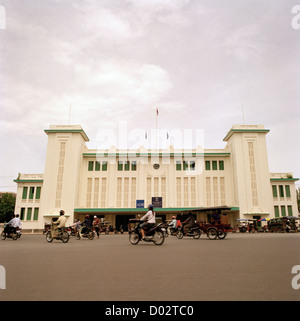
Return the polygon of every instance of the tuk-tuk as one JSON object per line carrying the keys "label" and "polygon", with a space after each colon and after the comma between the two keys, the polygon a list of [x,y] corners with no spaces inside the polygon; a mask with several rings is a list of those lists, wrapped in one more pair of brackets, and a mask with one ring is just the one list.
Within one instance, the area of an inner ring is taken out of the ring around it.
{"label": "tuk-tuk", "polygon": [[257,220],[255,219],[239,219],[235,220],[238,221],[238,225],[237,228],[239,232],[244,233],[248,231],[250,232],[254,232],[257,231]]}
{"label": "tuk-tuk", "polygon": [[285,217],[281,217],[275,218],[270,219],[267,224],[268,224],[268,231],[273,232],[295,232],[297,231],[296,220],[300,220],[299,219],[298,217],[286,216]]}

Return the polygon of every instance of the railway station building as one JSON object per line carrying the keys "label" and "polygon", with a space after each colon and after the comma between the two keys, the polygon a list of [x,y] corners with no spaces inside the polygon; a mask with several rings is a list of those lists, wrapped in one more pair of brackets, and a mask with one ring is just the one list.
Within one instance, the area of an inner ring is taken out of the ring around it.
{"label": "railway station building", "polygon": [[44,131],[48,136],[47,150],[44,173],[36,174],[20,173],[14,181],[17,185],[17,192],[15,214],[20,214],[24,230],[38,231],[43,229],[45,224],[57,219],[60,209],[64,210],[68,218],[67,225],[71,224],[78,218],[83,221],[85,215],[95,215],[105,222],[109,222],[114,227],[122,226],[126,228],[129,219],[146,213],[148,204],[153,204],[158,217],[169,220],[175,215],[186,215],[191,211],[198,221],[209,221],[216,214],[222,217],[223,221],[235,227],[237,219],[256,219],[286,216],[298,216],[295,182],[299,179],[293,177],[293,173],[270,173],[267,153],[266,136],[270,132],[261,125],[234,125],[222,140],[227,143],[224,149],[204,149],[200,146],[189,150],[178,150],[170,146],[166,149],[145,149],[142,145],[138,150],[108,149],[88,149],[86,145],[89,139],[82,127],[78,125],[52,125]]}

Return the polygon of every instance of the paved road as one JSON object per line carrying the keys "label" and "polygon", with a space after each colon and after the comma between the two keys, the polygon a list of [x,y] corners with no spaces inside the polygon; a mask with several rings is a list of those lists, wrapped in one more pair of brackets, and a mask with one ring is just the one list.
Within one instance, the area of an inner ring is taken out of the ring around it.
{"label": "paved road", "polygon": [[290,284],[294,276],[291,271],[294,265],[300,265],[300,234],[229,234],[225,240],[210,240],[203,236],[198,240],[187,238],[179,240],[174,237],[168,237],[162,247],[142,242],[135,247],[128,242],[128,235],[103,235],[93,241],[82,239],[77,241],[73,236],[66,245],[57,240],[47,244],[44,235],[23,235],[20,240],[0,240],[0,265],[4,266],[6,271],[6,290],[0,290],[0,300],[74,300],[129,301],[143,300],[147,301],[200,300],[300,300],[300,290],[294,290]]}

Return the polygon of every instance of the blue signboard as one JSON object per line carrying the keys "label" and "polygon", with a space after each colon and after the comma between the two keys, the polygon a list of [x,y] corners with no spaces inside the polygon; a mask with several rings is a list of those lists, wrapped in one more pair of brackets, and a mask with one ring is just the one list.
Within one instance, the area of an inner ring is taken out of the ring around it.
{"label": "blue signboard", "polygon": [[144,200],[136,200],[136,208],[144,208],[144,204],[145,206],[144,201]]}

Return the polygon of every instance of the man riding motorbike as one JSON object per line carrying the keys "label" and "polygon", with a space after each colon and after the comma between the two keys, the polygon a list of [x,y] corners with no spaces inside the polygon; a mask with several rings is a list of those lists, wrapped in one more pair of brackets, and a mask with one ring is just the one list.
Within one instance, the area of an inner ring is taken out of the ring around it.
{"label": "man riding motorbike", "polygon": [[58,226],[54,228],[54,233],[57,234],[59,233],[57,232],[60,232],[63,227],[64,229],[67,219],[64,215],[65,214],[64,210],[61,210],[60,213],[60,217],[56,220],[58,221],[52,223]]}
{"label": "man riding motorbike", "polygon": [[145,236],[145,230],[146,228],[150,228],[155,225],[156,221],[155,215],[156,215],[153,209],[153,205],[150,204],[148,207],[148,211],[149,210],[141,219],[141,221],[146,221],[142,223],[140,227],[141,227],[142,240]]}
{"label": "man riding motorbike", "polygon": [[187,219],[183,222],[181,223],[186,225],[183,226],[184,235],[185,234],[187,234],[189,232],[190,228],[196,225],[195,220],[195,219],[191,213],[189,213],[189,215]]}

